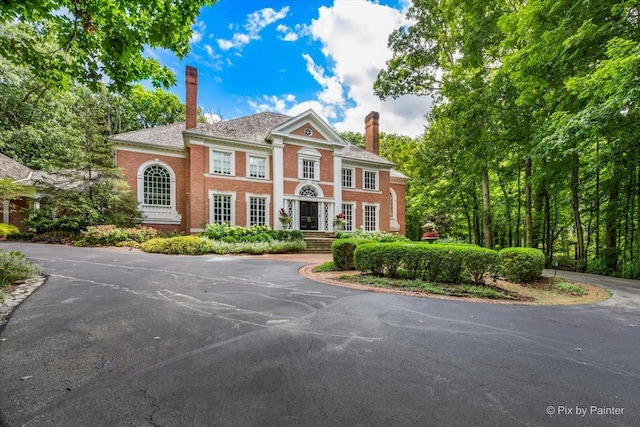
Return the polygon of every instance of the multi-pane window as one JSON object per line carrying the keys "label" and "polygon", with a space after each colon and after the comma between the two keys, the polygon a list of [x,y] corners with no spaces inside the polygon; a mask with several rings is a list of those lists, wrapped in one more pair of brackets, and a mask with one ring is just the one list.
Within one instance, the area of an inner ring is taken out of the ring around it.
{"label": "multi-pane window", "polygon": [[249,156],[249,176],[253,178],[266,178],[266,158],[260,157]]}
{"label": "multi-pane window", "polygon": [[396,216],[395,213],[395,198],[393,193],[391,192],[389,193],[390,199],[390,219],[394,220]]}
{"label": "multi-pane window", "polygon": [[165,167],[158,165],[151,165],[144,170],[143,179],[143,204],[155,206],[171,206],[171,179],[169,171]]}
{"label": "multi-pane window", "polygon": [[214,194],[212,197],[212,217],[213,223],[223,223],[232,224],[232,199],[231,195]]}
{"label": "multi-pane window", "polygon": [[262,197],[250,197],[249,201],[250,207],[250,225],[266,225],[266,198]]}
{"label": "multi-pane window", "polygon": [[316,161],[312,160],[303,159],[302,161],[302,165],[303,179],[315,179],[315,162]]}
{"label": "multi-pane window", "polygon": [[216,151],[212,151],[211,156],[212,168],[211,166],[212,173],[217,174],[228,175],[232,175],[232,170],[231,166],[232,158],[232,154],[227,152]]}
{"label": "multi-pane window", "polygon": [[373,205],[364,205],[364,225],[366,231],[375,231],[377,228],[377,206]]}
{"label": "multi-pane window", "polygon": [[353,188],[353,169],[342,169],[342,187],[347,188]]}
{"label": "multi-pane window", "polygon": [[354,225],[353,221],[354,215],[353,208],[354,208],[353,204],[342,204],[342,213],[346,222],[344,226],[344,231],[353,231],[354,229]]}
{"label": "multi-pane window", "polygon": [[369,190],[376,190],[377,188],[377,172],[373,171],[364,171],[364,189]]}

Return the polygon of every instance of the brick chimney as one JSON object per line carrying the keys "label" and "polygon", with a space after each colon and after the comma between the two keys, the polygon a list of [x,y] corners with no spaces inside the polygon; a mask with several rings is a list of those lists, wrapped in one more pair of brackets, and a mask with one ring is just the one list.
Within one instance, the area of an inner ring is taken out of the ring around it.
{"label": "brick chimney", "polygon": [[376,155],[379,155],[379,113],[372,110],[365,118],[365,144],[366,150]]}
{"label": "brick chimney", "polygon": [[196,68],[191,66],[186,66],[186,129],[191,129],[197,127],[197,100],[198,78],[198,72]]}

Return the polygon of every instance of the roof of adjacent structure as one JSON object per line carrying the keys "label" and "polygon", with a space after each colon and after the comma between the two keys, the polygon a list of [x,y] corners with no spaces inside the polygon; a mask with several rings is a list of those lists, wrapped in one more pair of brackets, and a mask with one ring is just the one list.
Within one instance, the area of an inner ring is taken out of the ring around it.
{"label": "roof of adjacent structure", "polygon": [[0,154],[0,179],[11,179],[17,181],[25,180],[29,178],[33,171],[29,168],[1,153]]}
{"label": "roof of adjacent structure", "polygon": [[[172,124],[123,133],[112,136],[111,140],[117,142],[130,143],[164,149],[179,150],[184,150],[183,134],[258,144],[269,144],[266,138],[272,130],[295,118],[283,114],[268,112],[263,112],[252,115],[235,119],[208,124],[204,123],[199,123],[196,128],[185,130],[185,121]],[[364,149],[350,143],[346,142],[346,146],[342,150],[342,154],[345,159],[368,162],[391,166],[393,163]]]}

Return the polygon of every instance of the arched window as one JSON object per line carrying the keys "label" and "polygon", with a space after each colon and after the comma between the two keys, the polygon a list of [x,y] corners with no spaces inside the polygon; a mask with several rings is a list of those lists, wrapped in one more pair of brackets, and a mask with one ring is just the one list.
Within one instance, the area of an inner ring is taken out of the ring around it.
{"label": "arched window", "polygon": [[305,197],[318,197],[318,193],[316,189],[313,187],[308,185],[303,187],[300,190],[299,195]]}
{"label": "arched window", "polygon": [[176,197],[176,179],[175,174],[169,165],[157,159],[143,163],[138,169],[137,182],[137,188],[139,208],[143,215],[143,223],[160,224],[181,224],[181,215],[177,212]]}
{"label": "arched window", "polygon": [[150,165],[144,170],[143,177],[143,204],[151,206],[171,206],[171,177],[169,171],[164,167],[160,165]]}

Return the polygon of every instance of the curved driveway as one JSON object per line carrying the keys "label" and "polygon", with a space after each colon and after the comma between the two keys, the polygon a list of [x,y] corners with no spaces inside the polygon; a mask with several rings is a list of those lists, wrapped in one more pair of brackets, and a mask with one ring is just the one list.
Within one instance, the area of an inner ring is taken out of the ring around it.
{"label": "curved driveway", "polygon": [[637,308],[607,304],[554,307],[472,303],[363,292],[316,283],[298,275],[297,269],[305,264],[257,257],[167,256],[117,250],[80,248],[1,242],[0,249],[19,249],[41,264],[50,276],[47,283],[22,303],[0,334],[0,413],[2,422],[10,426],[290,426],[517,425],[640,425],[640,315]]}

